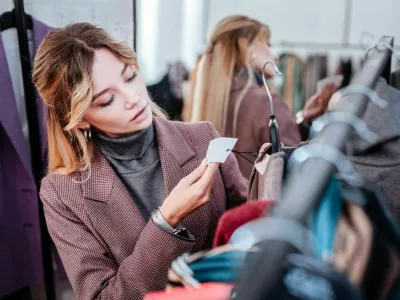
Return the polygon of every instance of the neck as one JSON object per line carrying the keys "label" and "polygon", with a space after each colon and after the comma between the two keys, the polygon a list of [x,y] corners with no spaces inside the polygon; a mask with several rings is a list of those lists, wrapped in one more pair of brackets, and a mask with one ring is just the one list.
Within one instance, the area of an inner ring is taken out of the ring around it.
{"label": "neck", "polygon": [[147,128],[138,132],[117,137],[111,137],[101,132],[94,130],[93,133],[93,140],[103,154],[107,156],[122,160],[126,160],[139,159],[144,155],[147,150],[155,141],[154,127],[152,125]]}

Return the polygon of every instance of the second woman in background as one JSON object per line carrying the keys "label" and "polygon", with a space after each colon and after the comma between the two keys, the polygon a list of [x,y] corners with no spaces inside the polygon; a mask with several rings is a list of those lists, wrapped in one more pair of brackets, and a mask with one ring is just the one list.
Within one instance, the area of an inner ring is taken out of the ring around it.
{"label": "second woman in background", "polygon": [[[269,141],[269,124],[270,106],[268,97],[260,79],[263,66],[266,61],[275,61],[269,47],[270,33],[268,26],[244,16],[230,16],[220,21],[210,34],[206,51],[198,63],[194,81],[192,81],[192,90],[189,101],[192,107],[191,121],[209,120],[213,123],[222,136],[239,138],[235,148],[239,152],[257,152],[263,144]],[[279,96],[273,95],[274,112],[278,123],[281,141],[286,146],[296,146],[301,140],[299,131],[288,107]],[[244,157],[237,157],[241,171],[245,177],[249,178],[253,166]],[[271,64],[266,69],[266,80],[274,77],[274,70]],[[255,156],[243,154],[254,162]]]}

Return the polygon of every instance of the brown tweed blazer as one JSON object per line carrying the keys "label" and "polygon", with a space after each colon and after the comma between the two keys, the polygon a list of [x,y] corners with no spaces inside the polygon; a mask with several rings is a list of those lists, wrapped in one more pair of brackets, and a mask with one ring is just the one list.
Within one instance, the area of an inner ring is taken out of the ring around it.
{"label": "brown tweed blazer", "polygon": [[[195,237],[195,242],[188,242],[165,232],[154,224],[152,220],[146,223],[127,190],[102,154],[95,149],[90,178],[81,184],[88,174],[78,174],[66,176],[57,174],[49,174],[42,181],[40,196],[43,203],[48,229],[61,257],[67,273],[78,299],[142,299],[147,292],[164,289],[167,281],[167,271],[174,259],[186,252],[194,252],[205,249],[211,248],[212,242],[218,219],[225,210],[238,205],[246,201],[247,183],[242,176],[235,158],[232,154],[221,167],[215,178],[210,201],[191,215],[185,218],[182,222]],[[216,129],[209,122],[195,123],[183,123],[154,118],[155,129],[166,193],[169,194],[179,181],[195,169],[206,155],[209,141],[218,136]]]}

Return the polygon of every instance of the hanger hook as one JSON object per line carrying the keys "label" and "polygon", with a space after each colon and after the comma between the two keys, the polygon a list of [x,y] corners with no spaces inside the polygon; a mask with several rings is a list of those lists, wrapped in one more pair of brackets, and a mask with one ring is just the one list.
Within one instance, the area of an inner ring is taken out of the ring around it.
{"label": "hanger hook", "polygon": [[364,31],[361,35],[360,37],[359,44],[361,48],[365,51],[367,51],[368,47],[369,46],[367,46],[362,43],[365,36],[369,36],[372,40],[375,40],[375,36],[370,32],[366,31]]}
{"label": "hanger hook", "polygon": [[380,51],[385,50],[385,48],[390,50],[395,57],[399,60],[400,60],[400,54],[396,52],[392,46],[388,44],[382,43],[377,43],[369,47],[366,51],[365,57],[366,57],[370,54],[368,53],[373,49],[377,48]]}
{"label": "hanger hook", "polygon": [[362,184],[362,179],[358,173],[355,170],[344,154],[337,149],[329,145],[316,143],[301,146],[294,151],[289,160],[288,165],[290,169],[306,161],[311,158],[321,158],[335,166],[339,173],[340,177],[350,184]]}
{"label": "hanger hook", "polygon": [[374,143],[377,139],[377,135],[369,129],[363,121],[355,115],[347,111],[339,110],[331,111],[325,114],[314,121],[313,122],[311,128],[310,127],[309,139],[313,138],[314,136],[330,124],[335,123],[344,123],[352,126],[359,136],[369,143]]}
{"label": "hanger hook", "polygon": [[384,100],[379,97],[373,90],[368,87],[362,85],[354,84],[349,86],[344,89],[343,90],[342,94],[339,100],[341,99],[348,94],[353,93],[362,93],[366,95],[370,100],[371,102],[377,106],[382,109],[386,108],[388,105],[387,101]]}
{"label": "hanger hook", "polygon": [[267,92],[270,101],[270,105],[271,115],[274,115],[273,103],[272,98],[270,91],[266,82],[265,75],[265,68],[269,63],[272,64],[275,70],[276,74],[279,74],[277,75],[282,76],[282,74],[279,70],[275,63],[272,61],[267,61],[264,65],[262,71],[262,77],[263,83]]}

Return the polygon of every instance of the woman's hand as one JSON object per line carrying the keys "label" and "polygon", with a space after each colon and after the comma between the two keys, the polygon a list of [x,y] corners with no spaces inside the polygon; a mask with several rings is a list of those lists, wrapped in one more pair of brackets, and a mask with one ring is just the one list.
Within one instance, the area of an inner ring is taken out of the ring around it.
{"label": "woman's hand", "polygon": [[306,121],[311,121],[324,114],[328,107],[329,102],[333,94],[337,91],[337,87],[335,83],[329,82],[324,85],[321,91],[315,94],[307,101],[303,110],[303,116]]}
{"label": "woman's hand", "polygon": [[215,173],[217,172],[219,164],[215,163],[207,164],[206,160],[203,160],[199,167],[187,176],[181,179],[177,186],[172,190],[170,194],[165,200],[160,208],[161,213],[166,221],[173,227],[174,227],[184,218],[205,204],[209,201]]}

